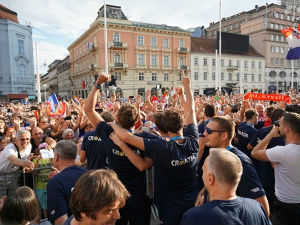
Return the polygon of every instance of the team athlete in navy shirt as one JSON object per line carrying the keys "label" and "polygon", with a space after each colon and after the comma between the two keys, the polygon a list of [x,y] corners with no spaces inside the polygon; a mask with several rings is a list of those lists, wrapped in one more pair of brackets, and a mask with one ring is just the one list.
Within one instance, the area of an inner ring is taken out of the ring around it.
{"label": "team athlete in navy shirt", "polygon": [[[213,117],[207,125],[204,134],[205,138],[205,142],[207,146],[215,148],[224,148],[228,150],[237,155],[240,159],[242,163],[243,167],[243,172],[240,183],[237,188],[237,195],[241,197],[251,198],[257,200],[265,209],[268,215],[269,213],[269,205],[264,190],[257,174],[253,163],[247,155],[235,148],[231,146],[231,142],[234,134],[234,123],[226,117]],[[196,204],[199,205],[201,197],[199,193]]]}
{"label": "team athlete in navy shirt", "polygon": [[241,123],[238,128],[237,134],[238,142],[238,146],[237,144],[238,149],[245,153],[250,159],[251,157],[251,150],[249,144],[250,142],[256,134],[257,133],[257,129],[253,127],[257,122],[257,113],[256,111],[252,109],[248,109],[245,113],[246,122]]}
{"label": "team athlete in navy shirt", "polygon": [[[130,224],[147,225],[150,223],[150,200],[146,194],[145,169],[146,169],[152,166],[152,161],[149,157],[144,160],[149,164],[141,170],[140,170],[133,165],[118,145],[114,144],[110,137],[110,135],[113,131],[112,127],[106,123],[103,119],[95,110],[95,105],[96,105],[98,89],[100,89],[99,85],[105,82],[109,79],[109,75],[100,74],[88,97],[85,106],[85,111],[93,126],[96,127],[96,133],[106,147],[107,151],[107,161],[110,169],[114,170],[131,195],[131,196],[127,201],[125,206],[120,210],[121,218],[115,223],[118,225],[126,225],[129,220]],[[131,105],[123,105],[118,111],[117,121],[122,127],[131,132],[137,120],[138,113],[135,107]],[[144,158],[144,152],[136,148],[132,148],[134,152]]]}
{"label": "team athlete in navy shirt", "polygon": [[257,225],[272,225],[266,213],[261,205],[256,201],[251,199],[238,197],[235,193],[243,171],[243,167],[240,159],[236,155],[225,149],[217,149],[215,148],[210,150],[209,156],[207,157],[203,166],[203,180],[205,187],[208,191],[210,196],[210,201],[201,206],[192,208],[185,213],[182,220],[181,225]]}
{"label": "team athlete in navy shirt", "polygon": [[[160,220],[161,224],[168,225],[172,225],[179,224],[182,216],[185,211],[193,206],[197,191],[196,169],[198,146],[198,135],[194,110],[194,103],[190,86],[190,79],[183,75],[182,82],[186,96],[184,100],[182,88],[176,88],[176,92],[180,97],[183,105],[186,128],[183,134],[183,120],[182,116],[179,112],[172,110],[166,110],[164,115],[165,127],[167,129],[170,142],[163,139],[150,139],[138,137],[125,130],[117,126],[112,124],[113,129],[122,140],[146,152],[146,155],[150,157],[154,163],[154,184],[155,188],[154,193],[154,201],[158,207]],[[126,146],[122,145],[128,157],[131,157],[133,162],[139,159],[133,160],[134,157],[139,158],[129,149],[125,150]],[[111,138],[115,139],[114,134]]]}

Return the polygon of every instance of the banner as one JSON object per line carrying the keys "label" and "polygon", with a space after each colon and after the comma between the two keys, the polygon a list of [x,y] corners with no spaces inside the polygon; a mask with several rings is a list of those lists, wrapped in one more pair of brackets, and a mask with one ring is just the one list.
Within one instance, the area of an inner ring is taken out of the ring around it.
{"label": "banner", "polygon": [[289,103],[291,103],[291,99],[290,96],[286,95],[275,94],[271,94],[255,93],[248,93],[244,96],[244,100],[250,99],[257,100],[275,101],[285,101]]}

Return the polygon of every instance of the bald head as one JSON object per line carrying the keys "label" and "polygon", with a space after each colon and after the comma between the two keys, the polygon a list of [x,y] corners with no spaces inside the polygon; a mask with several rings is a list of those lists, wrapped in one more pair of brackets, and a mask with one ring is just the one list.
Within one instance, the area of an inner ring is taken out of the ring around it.
{"label": "bald head", "polygon": [[37,144],[43,143],[42,142],[44,137],[44,133],[42,129],[38,127],[36,127],[32,129],[32,137],[36,143]]}

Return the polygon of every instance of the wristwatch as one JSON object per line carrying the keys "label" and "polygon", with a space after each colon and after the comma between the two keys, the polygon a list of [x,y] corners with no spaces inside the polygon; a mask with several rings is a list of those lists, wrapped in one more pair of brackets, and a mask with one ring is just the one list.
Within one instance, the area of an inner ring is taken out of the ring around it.
{"label": "wristwatch", "polygon": [[94,85],[96,88],[96,89],[100,90],[101,93],[102,91],[102,85],[100,84],[94,83]]}

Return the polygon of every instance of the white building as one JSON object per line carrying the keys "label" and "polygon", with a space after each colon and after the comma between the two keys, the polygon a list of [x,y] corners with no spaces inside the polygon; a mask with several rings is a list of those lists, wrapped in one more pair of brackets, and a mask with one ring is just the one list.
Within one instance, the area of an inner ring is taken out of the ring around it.
{"label": "white building", "polygon": [[[226,52],[222,52],[221,65],[221,85],[222,89],[236,92],[240,92],[240,87],[243,93],[252,91],[265,92],[266,88],[265,75],[265,58],[260,54],[251,46],[249,44],[249,49],[248,53]],[[202,94],[211,94],[214,92],[219,73],[217,68],[216,49],[217,44],[215,39],[200,38],[192,37],[191,40],[191,74],[192,88],[195,93]]]}

